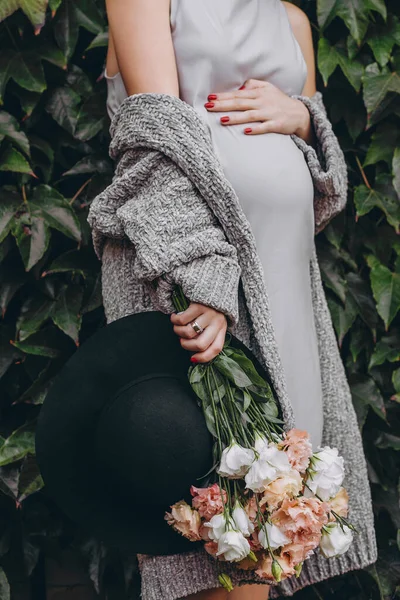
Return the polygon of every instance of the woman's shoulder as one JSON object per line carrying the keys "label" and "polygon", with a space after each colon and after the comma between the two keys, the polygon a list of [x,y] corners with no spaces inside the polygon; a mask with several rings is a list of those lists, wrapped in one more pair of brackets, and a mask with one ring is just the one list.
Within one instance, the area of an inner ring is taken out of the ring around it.
{"label": "woman's shoulder", "polygon": [[290,23],[296,38],[301,37],[307,34],[311,31],[311,26],[308,17],[305,12],[295,5],[290,2],[282,1],[282,5],[283,4],[287,12]]}

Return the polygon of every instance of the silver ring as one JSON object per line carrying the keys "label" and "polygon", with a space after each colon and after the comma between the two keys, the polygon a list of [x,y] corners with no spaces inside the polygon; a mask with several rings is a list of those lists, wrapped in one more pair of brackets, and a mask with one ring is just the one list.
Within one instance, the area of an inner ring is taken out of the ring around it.
{"label": "silver ring", "polygon": [[190,324],[196,333],[199,334],[203,332],[205,330],[197,323],[199,322],[195,321],[191,323]]}

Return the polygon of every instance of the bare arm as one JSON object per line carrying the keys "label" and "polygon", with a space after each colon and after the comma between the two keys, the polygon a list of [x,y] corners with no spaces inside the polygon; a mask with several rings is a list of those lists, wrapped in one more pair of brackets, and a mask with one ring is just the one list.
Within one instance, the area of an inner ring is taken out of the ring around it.
{"label": "bare arm", "polygon": [[296,6],[288,2],[283,2],[287,11],[289,20],[294,34],[303,54],[307,67],[308,73],[306,82],[302,92],[302,95],[311,97],[316,93],[316,79],[315,60],[311,26],[307,15],[300,9]]}
{"label": "bare arm", "polygon": [[170,0],[106,0],[106,6],[110,32],[110,64],[114,66],[118,65],[128,95],[150,92],[159,93],[167,93],[178,97],[179,93],[178,78],[170,26]]}

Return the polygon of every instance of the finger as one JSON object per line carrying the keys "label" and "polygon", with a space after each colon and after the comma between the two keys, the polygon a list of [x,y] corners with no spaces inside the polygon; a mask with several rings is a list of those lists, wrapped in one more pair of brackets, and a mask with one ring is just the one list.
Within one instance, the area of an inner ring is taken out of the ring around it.
{"label": "finger", "polygon": [[204,311],[204,305],[197,303],[190,303],[189,307],[184,311],[180,313],[172,313],[170,317],[171,322],[175,325],[186,325],[192,321],[198,318]]}
{"label": "finger", "polygon": [[252,123],[256,121],[261,121],[265,119],[265,116],[262,116],[260,111],[256,110],[249,110],[235,113],[229,116],[225,115],[220,118],[221,125],[232,125],[248,123]]}
{"label": "finger", "polygon": [[247,135],[255,135],[269,133],[283,133],[279,130],[277,122],[272,120],[261,123],[252,124],[251,127],[246,127],[243,132]]}
{"label": "finger", "polygon": [[210,361],[222,351],[224,345],[226,333],[226,327],[219,331],[213,342],[205,351],[192,355],[191,359],[194,359],[193,362],[201,363],[205,363]]}
{"label": "finger", "polygon": [[204,352],[214,341],[219,331],[219,325],[213,322],[200,334],[193,339],[189,339],[181,338],[180,341],[182,347],[187,350],[193,352]]}
{"label": "finger", "polygon": [[257,107],[255,99],[249,98],[241,98],[236,97],[229,99],[221,99],[214,100],[210,102],[205,103],[205,106],[209,112],[232,111],[240,111],[253,109]]}
{"label": "finger", "polygon": [[[195,321],[191,321],[188,325],[180,326],[182,325],[174,325],[173,330],[179,337],[187,339],[193,339],[200,335],[200,333],[196,332],[191,324]],[[205,330],[209,324],[210,320],[207,313],[204,313],[197,318],[195,320],[198,325]]]}
{"label": "finger", "polygon": [[256,88],[252,89],[240,88],[240,89],[227,92],[213,93],[209,94],[208,99],[213,102],[220,101],[239,99],[255,99],[259,97],[260,93]]}
{"label": "finger", "polygon": [[243,85],[244,89],[251,90],[262,88],[266,87],[268,84],[267,82],[262,80],[254,79],[250,79],[246,80]]}

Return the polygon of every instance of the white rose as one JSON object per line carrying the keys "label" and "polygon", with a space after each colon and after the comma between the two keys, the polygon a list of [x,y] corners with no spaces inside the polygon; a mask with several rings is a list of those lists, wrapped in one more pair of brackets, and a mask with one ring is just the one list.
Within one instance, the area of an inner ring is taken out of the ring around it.
{"label": "white rose", "polygon": [[311,472],[306,480],[307,486],[305,490],[305,496],[312,497],[312,492],[318,496],[325,502],[337,494],[342,485],[344,477],[344,461],[343,457],[339,456],[337,448],[324,447],[314,454],[311,460],[310,470]]}
{"label": "white rose", "polygon": [[[273,550],[290,543],[291,540],[274,524],[266,523],[264,527],[263,526],[258,535],[258,540],[264,549],[268,549],[268,541],[269,543],[269,547]],[[265,533],[265,529],[267,530]]]}
{"label": "white rose", "polygon": [[232,512],[232,517],[237,529],[246,537],[248,537],[252,534],[254,530],[254,526],[250,519],[245,511],[237,501]]}
{"label": "white rose", "polygon": [[230,446],[226,447],[223,451],[219,468],[217,471],[221,476],[232,478],[243,478],[254,459],[254,452],[252,449],[244,448],[235,442],[233,442]]}
{"label": "white rose", "polygon": [[[204,523],[205,527],[209,528],[209,534],[208,532],[209,538],[213,541],[218,541],[224,532],[225,533],[227,530],[227,524],[226,519],[224,513],[222,513],[213,516],[209,521]],[[235,525],[231,519],[228,525],[233,528]]]}
{"label": "white rose", "polygon": [[249,543],[241,532],[231,529],[222,534],[218,541],[218,550],[215,555],[217,556],[223,555],[224,559],[231,562],[237,562],[243,560],[250,553],[251,549]]}
{"label": "white rose", "polygon": [[258,435],[260,434],[256,434],[254,446],[255,450],[260,454],[264,449],[268,448],[269,444],[269,441],[263,436]]}
{"label": "white rose", "polygon": [[337,523],[332,523],[324,527],[321,539],[320,546],[322,554],[327,558],[334,557],[345,553],[349,548],[353,540],[353,533],[351,529],[344,524],[343,528]]}
{"label": "white rose", "polygon": [[291,471],[291,467],[286,453],[278,449],[276,445],[270,443],[269,446],[263,448],[259,459],[254,461],[251,466],[245,477],[246,487],[255,492],[263,492],[269,483],[279,477]]}

